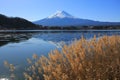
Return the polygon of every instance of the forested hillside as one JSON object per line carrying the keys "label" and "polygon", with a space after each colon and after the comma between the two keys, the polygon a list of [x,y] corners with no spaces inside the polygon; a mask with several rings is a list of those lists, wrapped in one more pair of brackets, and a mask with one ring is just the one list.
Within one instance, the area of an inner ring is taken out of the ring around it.
{"label": "forested hillside", "polygon": [[0,14],[0,29],[39,29],[41,26],[36,25],[29,21],[22,18],[16,17],[8,17],[4,15]]}

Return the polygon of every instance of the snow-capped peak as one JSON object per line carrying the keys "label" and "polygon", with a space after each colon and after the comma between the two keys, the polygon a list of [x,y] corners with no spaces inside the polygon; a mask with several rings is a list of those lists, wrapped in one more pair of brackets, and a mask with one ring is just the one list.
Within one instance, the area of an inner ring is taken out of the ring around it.
{"label": "snow-capped peak", "polygon": [[57,11],[57,12],[47,18],[75,18],[75,17],[64,11]]}

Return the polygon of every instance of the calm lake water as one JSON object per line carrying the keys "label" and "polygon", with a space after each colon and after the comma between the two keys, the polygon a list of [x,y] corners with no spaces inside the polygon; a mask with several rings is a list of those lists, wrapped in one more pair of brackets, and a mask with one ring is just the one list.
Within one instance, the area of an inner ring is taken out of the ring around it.
{"label": "calm lake water", "polygon": [[34,53],[35,53],[40,56],[43,55],[47,56],[47,54],[51,51],[55,49],[59,49],[60,50],[63,44],[69,44],[76,39],[80,39],[83,35],[86,39],[91,39],[95,34],[98,37],[100,37],[104,35],[110,35],[108,36],[115,35],[120,35],[120,31],[119,30],[115,31],[107,31],[103,30],[105,31],[38,31],[33,33],[29,32],[26,33],[22,32],[16,33],[18,32],[10,33],[0,33],[0,78],[7,77],[9,76],[9,74],[8,70],[4,67],[3,62],[6,60],[15,65],[16,69],[15,72],[18,77],[18,79],[16,80],[23,80],[21,76],[22,76],[22,72],[24,71],[27,61],[26,60],[27,58],[31,58]]}

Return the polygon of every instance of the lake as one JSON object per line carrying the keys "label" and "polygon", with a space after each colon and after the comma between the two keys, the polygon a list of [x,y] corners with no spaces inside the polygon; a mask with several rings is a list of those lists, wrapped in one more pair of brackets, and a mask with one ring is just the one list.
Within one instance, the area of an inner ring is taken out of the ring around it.
{"label": "lake", "polygon": [[42,55],[47,56],[47,54],[51,51],[55,49],[59,49],[60,50],[64,43],[68,45],[74,41],[79,39],[83,36],[88,40],[89,40],[94,37],[95,34],[97,37],[98,38],[104,35],[110,35],[108,36],[115,35],[120,35],[120,30],[107,30],[109,31],[103,30],[99,30],[81,31],[77,30],[73,31],[65,31],[67,30],[61,31],[57,30],[55,31],[47,30],[49,31],[44,31],[40,30],[42,31],[13,31],[15,32],[11,31],[3,32],[5,31],[0,32],[0,79],[3,78],[8,77],[9,75],[9,70],[4,67],[3,62],[6,60],[10,63],[14,64],[16,68],[15,73],[18,77],[18,79],[16,80],[23,80],[22,73],[24,71],[26,64],[27,66],[27,62],[26,60],[27,58],[31,58],[34,53],[40,56]]}

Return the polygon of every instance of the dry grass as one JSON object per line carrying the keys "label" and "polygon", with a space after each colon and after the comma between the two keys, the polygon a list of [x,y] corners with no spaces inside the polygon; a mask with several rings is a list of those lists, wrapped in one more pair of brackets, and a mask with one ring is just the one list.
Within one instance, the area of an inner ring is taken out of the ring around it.
{"label": "dry grass", "polygon": [[99,39],[97,41],[95,36],[92,40],[88,41],[83,38],[81,40],[75,41],[70,45],[68,46],[64,45],[64,48],[63,46],[62,51],[55,50],[50,53],[48,57],[43,56],[39,58],[34,53],[33,58],[34,59],[27,59],[29,66],[24,74],[25,78],[28,80],[120,80],[120,36],[105,36]]}
{"label": "dry grass", "polygon": [[62,49],[62,51],[55,50],[50,53],[48,58],[43,56],[39,58],[34,53],[33,58],[33,60],[28,59],[28,62],[31,64],[26,73],[24,73],[26,79],[31,80],[70,80],[120,80],[120,36],[113,36],[107,37],[109,36],[105,36],[99,39],[97,41],[95,36],[91,41],[88,41],[83,38],[82,39],[78,41],[74,41],[73,44],[72,44],[68,46],[65,45]]}

